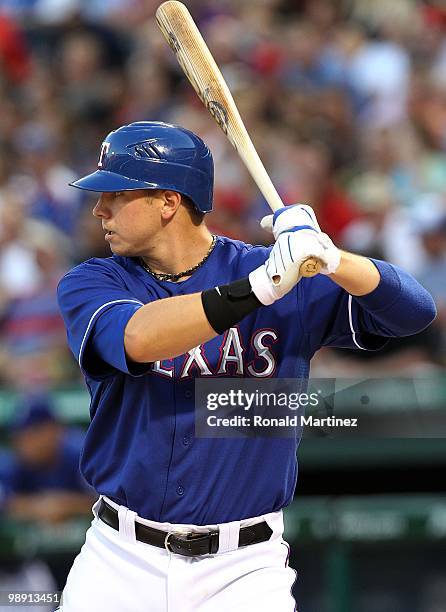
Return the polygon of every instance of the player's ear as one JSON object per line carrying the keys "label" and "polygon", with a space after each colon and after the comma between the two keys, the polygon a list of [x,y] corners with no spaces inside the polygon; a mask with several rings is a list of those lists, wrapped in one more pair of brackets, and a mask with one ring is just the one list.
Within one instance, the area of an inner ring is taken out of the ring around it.
{"label": "player's ear", "polygon": [[170,190],[163,190],[162,195],[164,202],[162,207],[161,212],[163,219],[167,220],[173,217],[173,216],[178,209],[181,203],[182,199],[181,195],[177,192]]}

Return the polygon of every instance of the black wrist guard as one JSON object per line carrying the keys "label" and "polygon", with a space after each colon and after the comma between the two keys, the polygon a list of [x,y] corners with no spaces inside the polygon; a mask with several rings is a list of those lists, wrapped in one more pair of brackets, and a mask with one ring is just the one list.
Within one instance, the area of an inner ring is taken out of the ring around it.
{"label": "black wrist guard", "polygon": [[225,285],[219,286],[201,293],[203,307],[207,318],[212,328],[219,334],[220,334],[239,322],[247,315],[262,305],[253,292],[248,278],[244,278]]}

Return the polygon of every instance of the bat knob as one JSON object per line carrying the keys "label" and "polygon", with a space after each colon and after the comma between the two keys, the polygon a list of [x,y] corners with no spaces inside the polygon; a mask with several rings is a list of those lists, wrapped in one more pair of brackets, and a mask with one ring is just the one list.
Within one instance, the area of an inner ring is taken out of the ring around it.
{"label": "bat knob", "polygon": [[300,272],[301,276],[306,277],[311,277],[319,274],[322,267],[322,263],[318,259],[314,258],[309,258],[302,263],[300,267]]}

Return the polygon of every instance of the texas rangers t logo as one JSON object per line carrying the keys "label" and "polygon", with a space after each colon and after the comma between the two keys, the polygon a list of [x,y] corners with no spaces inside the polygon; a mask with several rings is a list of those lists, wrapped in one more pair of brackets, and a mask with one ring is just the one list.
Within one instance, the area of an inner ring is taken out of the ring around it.
{"label": "texas rangers t logo", "polygon": [[98,168],[102,168],[103,167],[103,163],[108,152],[110,148],[110,143],[108,142],[103,142],[101,146],[101,148],[98,163]]}

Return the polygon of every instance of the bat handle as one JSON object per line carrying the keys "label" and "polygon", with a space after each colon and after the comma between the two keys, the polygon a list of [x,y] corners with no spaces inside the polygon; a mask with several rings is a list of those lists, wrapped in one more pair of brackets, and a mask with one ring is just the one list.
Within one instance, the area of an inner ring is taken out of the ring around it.
{"label": "bat handle", "polygon": [[323,264],[320,260],[314,257],[310,257],[303,262],[300,267],[300,273],[302,277],[312,277],[320,273]]}
{"label": "bat handle", "polygon": [[[253,144],[247,135],[247,148],[252,151],[252,155],[247,158],[241,154],[243,150],[238,149],[241,155],[259,188],[271,209],[274,213],[285,206],[280,197],[256,152]],[[302,277],[312,277],[320,273],[323,264],[317,257],[310,257],[301,264],[299,271]],[[256,167],[251,169],[251,163],[253,159],[256,161]]]}

